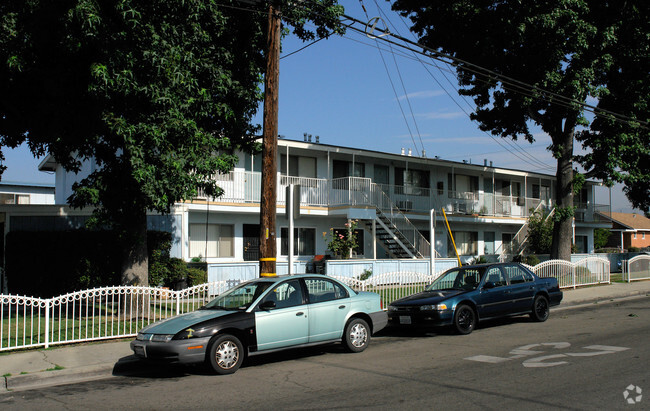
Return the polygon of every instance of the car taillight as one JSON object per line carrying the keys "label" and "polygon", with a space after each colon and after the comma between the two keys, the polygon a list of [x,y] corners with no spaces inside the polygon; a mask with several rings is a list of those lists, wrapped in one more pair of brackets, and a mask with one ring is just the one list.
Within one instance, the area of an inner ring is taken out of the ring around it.
{"label": "car taillight", "polygon": [[380,309],[383,310],[383,301],[380,297]]}

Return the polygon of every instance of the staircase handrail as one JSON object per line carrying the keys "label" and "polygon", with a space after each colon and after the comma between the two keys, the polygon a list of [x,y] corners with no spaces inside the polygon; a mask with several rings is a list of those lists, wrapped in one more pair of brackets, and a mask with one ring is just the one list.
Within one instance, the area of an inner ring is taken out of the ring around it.
{"label": "staircase handrail", "polygon": [[[373,192],[374,192],[381,197],[380,201],[373,202],[378,212],[387,217],[397,232],[416,250],[420,257],[427,257],[430,251],[430,243],[417,228],[399,208],[395,205],[387,194],[376,183],[372,183]],[[414,234],[413,242],[407,237],[399,227],[396,220],[402,220],[406,225],[408,227],[412,229]],[[390,216],[385,212],[385,208],[380,205],[385,204],[390,207]],[[413,243],[420,243],[420,246],[417,245]]]}

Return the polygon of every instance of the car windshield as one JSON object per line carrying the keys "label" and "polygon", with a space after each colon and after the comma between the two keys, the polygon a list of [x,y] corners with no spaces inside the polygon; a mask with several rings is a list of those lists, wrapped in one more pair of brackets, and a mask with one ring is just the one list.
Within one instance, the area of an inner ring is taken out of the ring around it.
{"label": "car windshield", "polygon": [[471,268],[457,268],[449,270],[444,273],[425,289],[426,291],[447,290],[462,290],[466,291],[475,290],[483,277],[485,271],[485,267],[473,267]]}
{"label": "car windshield", "polygon": [[228,310],[245,310],[266,290],[275,282],[269,281],[257,281],[250,283],[244,283],[223,293],[204,306],[203,309]]}

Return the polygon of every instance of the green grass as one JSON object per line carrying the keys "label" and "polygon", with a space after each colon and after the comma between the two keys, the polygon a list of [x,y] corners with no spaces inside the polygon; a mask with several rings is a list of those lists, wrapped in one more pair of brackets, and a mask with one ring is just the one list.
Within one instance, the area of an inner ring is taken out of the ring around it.
{"label": "green grass", "polygon": [[[175,306],[170,302],[152,304],[149,314],[149,318],[125,318],[116,307],[95,305],[94,309],[82,309],[80,314],[77,310],[73,319],[59,320],[58,313],[50,322],[50,343],[73,340],[83,338],[92,338],[109,337],[126,333],[133,334],[154,320],[170,317],[176,314]],[[45,315],[35,316],[12,313],[10,324],[5,311],[5,316],[2,320],[2,331],[1,340],[3,349],[9,347],[20,347],[26,345],[45,343]],[[198,301],[193,305],[188,302],[182,303],[181,310],[187,312],[200,307],[205,301]],[[66,311],[62,310],[61,317],[65,316]],[[73,310],[69,309],[68,314],[72,315]],[[23,338],[23,332],[27,333]]]}
{"label": "green grass", "polygon": [[55,367],[46,369],[46,371],[51,371],[62,370],[66,368],[59,365],[55,364]]}

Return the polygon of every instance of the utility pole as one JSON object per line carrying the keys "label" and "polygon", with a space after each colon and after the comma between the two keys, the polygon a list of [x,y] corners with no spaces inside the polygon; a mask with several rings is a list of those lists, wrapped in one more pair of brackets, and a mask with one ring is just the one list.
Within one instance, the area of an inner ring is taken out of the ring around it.
{"label": "utility pole", "polygon": [[261,200],[260,207],[260,277],[269,277],[276,276],[276,257],[277,253],[276,234],[277,169],[278,104],[279,88],[279,70],[281,19],[280,5],[270,2],[268,16],[267,43],[267,63],[265,77],[265,93],[263,111],[263,136]]}

